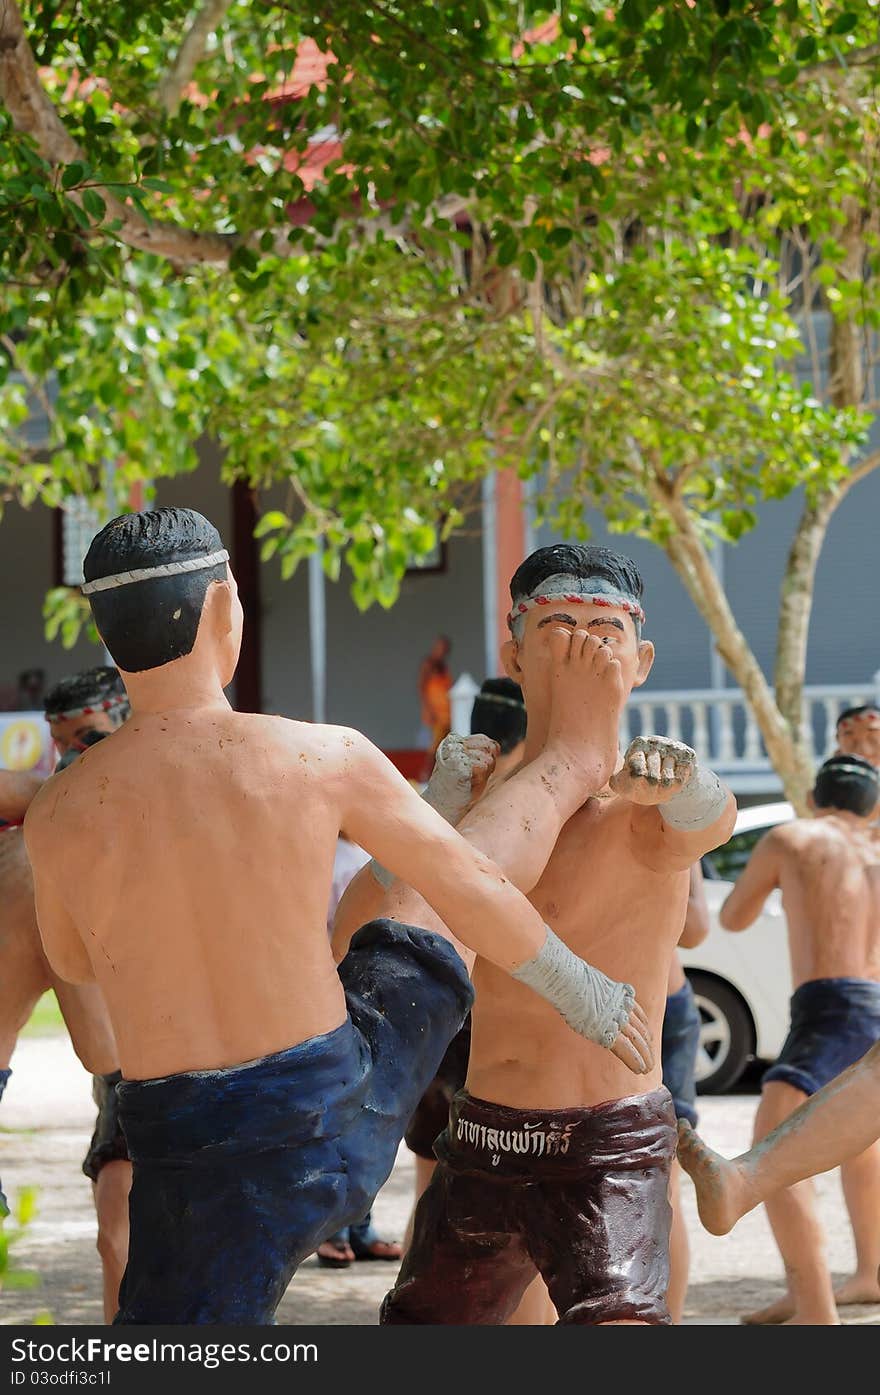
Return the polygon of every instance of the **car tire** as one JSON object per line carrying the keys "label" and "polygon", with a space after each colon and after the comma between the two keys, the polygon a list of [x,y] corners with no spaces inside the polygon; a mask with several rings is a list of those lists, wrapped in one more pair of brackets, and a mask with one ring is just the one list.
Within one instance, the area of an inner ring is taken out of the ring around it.
{"label": "car tire", "polygon": [[754,1053],[756,1041],[755,1027],[750,1012],[737,992],[722,980],[705,973],[687,970],[687,975],[693,990],[702,1021],[701,1040],[697,1063],[697,1093],[701,1095],[723,1093],[731,1089],[740,1078]]}

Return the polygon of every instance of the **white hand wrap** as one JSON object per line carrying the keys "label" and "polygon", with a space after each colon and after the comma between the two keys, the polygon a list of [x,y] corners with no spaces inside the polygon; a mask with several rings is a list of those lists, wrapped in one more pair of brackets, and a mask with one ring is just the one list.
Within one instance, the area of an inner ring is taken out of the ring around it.
{"label": "white hand wrap", "polygon": [[[454,827],[459,821],[467,809],[472,797],[471,762],[461,736],[450,734],[438,746],[435,758],[435,764],[427,785],[421,797]],[[394,875],[374,860],[370,864],[370,869],[377,882],[387,890],[394,880]]]}
{"label": "white hand wrap", "polygon": [[684,789],[659,806],[659,811],[664,822],[673,828],[684,831],[699,831],[712,825],[722,814],[727,804],[728,794],[716,774],[697,765]]}
{"label": "white hand wrap", "polygon": [[472,763],[461,736],[450,734],[438,746],[435,759],[435,764],[422,798],[436,810],[448,823],[455,826],[468,808],[472,797]]}
{"label": "white hand wrap", "polygon": [[536,956],[512,972],[512,977],[530,987],[553,1005],[572,1029],[584,1037],[606,1048],[610,1048],[629,1018],[635,999],[635,989],[630,985],[616,982],[575,955],[549,928],[547,932],[543,946]]}

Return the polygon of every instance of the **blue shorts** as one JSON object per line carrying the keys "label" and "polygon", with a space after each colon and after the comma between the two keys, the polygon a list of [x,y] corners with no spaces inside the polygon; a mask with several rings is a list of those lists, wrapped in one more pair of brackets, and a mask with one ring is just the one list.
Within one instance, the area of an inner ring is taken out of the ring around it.
{"label": "blue shorts", "polygon": [[265,1058],[227,1069],[187,1072],[141,1082],[122,1081],[117,1088],[120,1117],[133,1165],[129,1258],[121,1288],[117,1324],[269,1324],[296,1268],[326,1237],[363,1217],[391,1171],[406,1124],[470,1008],[474,996],[464,963],[449,943],[436,934],[379,919],[360,929],[339,969],[350,1017],[338,1028]]}
{"label": "blue shorts", "polygon": [[776,1081],[787,1083],[809,1096],[815,1093],[862,1057],[880,1038],[880,982],[858,978],[825,978],[806,982],[795,991],[791,999],[791,1026],[778,1058],[763,1076],[761,1085]]}
{"label": "blue shorts", "polygon": [[667,997],[662,1030],[661,1052],[662,1060],[662,1080],[672,1097],[676,1118],[684,1118],[693,1125],[697,1124],[695,1068],[700,1039],[701,1019],[690,983],[686,980],[682,988]]}

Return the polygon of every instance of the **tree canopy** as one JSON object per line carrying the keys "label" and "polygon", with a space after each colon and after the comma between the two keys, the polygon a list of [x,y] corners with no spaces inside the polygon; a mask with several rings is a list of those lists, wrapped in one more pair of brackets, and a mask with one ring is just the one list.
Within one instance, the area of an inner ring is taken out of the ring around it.
{"label": "tree canopy", "polygon": [[[358,604],[393,603],[406,562],[460,522],[483,474],[508,464],[540,479],[540,508],[576,533],[594,505],[617,527],[664,545],[760,715],[768,748],[797,738],[798,670],[802,676],[814,560],[833,507],[880,458],[860,455],[874,403],[872,347],[880,320],[877,292],[878,4],[813,0],[631,0],[535,6],[505,0],[317,5],[167,0],[136,8],[121,0],[7,0],[0,21],[0,408],[0,491],[25,501],[106,496],[108,462],[120,504],[133,480],[193,469],[196,440],[207,433],[222,445],[226,478],[287,482],[290,504],[261,518],[264,556],[277,554],[286,575],[323,538],[325,567],[335,577],[346,562]],[[757,502],[805,486],[805,514],[787,574],[775,705],[710,574],[706,549],[713,536],[733,541],[754,523]],[[28,447],[21,427],[33,411],[48,415],[48,442]]]}

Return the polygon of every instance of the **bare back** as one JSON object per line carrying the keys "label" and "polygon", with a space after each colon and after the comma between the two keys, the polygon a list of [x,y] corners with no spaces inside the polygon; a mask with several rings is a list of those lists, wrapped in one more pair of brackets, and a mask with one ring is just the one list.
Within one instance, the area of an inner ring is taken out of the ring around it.
{"label": "bare back", "polygon": [[795,821],[774,831],[778,862],[778,880],[787,919],[793,986],[818,978],[851,977],[880,980],[880,843],[875,832],[830,815],[820,818]]}
{"label": "bare back", "polygon": [[109,1008],[125,1077],[139,1079],[241,1063],[288,1047],[341,1025],[346,1007],[327,939],[326,914],[339,821],[335,798],[346,755],[340,730],[215,709],[208,713],[138,716],[49,782],[40,798],[40,842],[53,886],[76,929]]}
{"label": "bare back", "polygon": [[[631,983],[646,1013],[655,1043],[660,1041],[671,957],[680,935],[688,899],[689,871],[656,872],[638,858],[638,820],[660,817],[656,810],[638,810],[625,798],[591,798],[565,826],[541,880],[529,897],[546,922],[576,953],[613,978]],[[613,1054],[575,1035],[545,1001],[479,958],[472,974],[476,993],[467,1088],[474,1096],[520,1108],[586,1107],[658,1088],[663,1073],[658,1053],[653,1073],[636,1078]]]}

